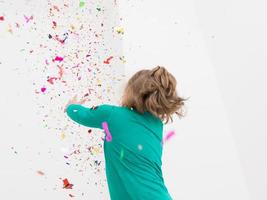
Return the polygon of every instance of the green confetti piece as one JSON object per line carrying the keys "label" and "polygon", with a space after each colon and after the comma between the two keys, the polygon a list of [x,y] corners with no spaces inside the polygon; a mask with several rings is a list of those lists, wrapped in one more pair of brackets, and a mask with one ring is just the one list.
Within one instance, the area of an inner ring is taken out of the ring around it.
{"label": "green confetti piece", "polygon": [[85,3],[84,1],[80,1],[79,5],[80,9],[82,7],[84,7]]}
{"label": "green confetti piece", "polygon": [[95,8],[99,11],[101,11],[101,8],[97,7],[99,8]]}
{"label": "green confetti piece", "polygon": [[124,155],[124,151],[125,150],[121,149],[120,155],[120,159],[121,161]]}

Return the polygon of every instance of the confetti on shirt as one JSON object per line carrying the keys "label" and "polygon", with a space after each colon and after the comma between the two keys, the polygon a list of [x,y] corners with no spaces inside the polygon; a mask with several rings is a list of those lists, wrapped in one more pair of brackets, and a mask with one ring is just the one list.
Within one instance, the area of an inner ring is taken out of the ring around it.
{"label": "confetti on shirt", "polygon": [[107,122],[102,122],[102,126],[106,134],[106,141],[110,142],[112,140],[112,136],[110,132],[109,131]]}
{"label": "confetti on shirt", "polygon": [[121,149],[120,156],[120,160],[122,160],[124,156],[124,149]]}

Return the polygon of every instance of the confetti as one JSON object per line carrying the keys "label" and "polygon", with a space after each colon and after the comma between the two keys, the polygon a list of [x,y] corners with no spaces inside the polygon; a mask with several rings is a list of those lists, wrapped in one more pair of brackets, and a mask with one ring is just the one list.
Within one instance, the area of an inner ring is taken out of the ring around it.
{"label": "confetti", "polygon": [[57,80],[57,77],[49,77],[51,78],[47,78],[49,79],[47,80],[50,84],[54,84],[54,80]]}
{"label": "confetti", "polygon": [[110,60],[114,57],[112,56],[110,56],[110,57],[105,60],[104,59],[104,64],[110,64]]}
{"label": "confetti", "polygon": [[164,143],[172,137],[175,133],[174,131],[169,131],[166,135],[162,141],[162,145]]}
{"label": "confetti", "polygon": [[56,55],[55,59],[52,60],[53,62],[58,61],[60,62],[63,61],[63,57],[57,56]]}
{"label": "confetti", "polygon": [[62,132],[60,136],[60,137],[62,140],[65,139],[66,135]]}
{"label": "confetti", "polygon": [[44,172],[38,170],[37,173],[37,174],[42,175],[44,175]]}
{"label": "confetti", "polygon": [[115,29],[118,34],[124,34],[124,31],[123,27],[119,27],[121,26],[115,28]]}
{"label": "confetti", "polygon": [[52,27],[54,30],[56,28],[57,24],[55,21],[52,21],[53,26]]}
{"label": "confetti", "polygon": [[102,122],[102,126],[106,134],[106,139],[109,143],[112,139],[112,136],[110,132],[109,131],[107,122]]}
{"label": "confetti", "polygon": [[125,57],[123,56],[119,57],[119,59],[124,63],[126,63]]}
{"label": "confetti", "polygon": [[120,156],[120,160],[122,160],[124,156],[124,151],[125,150],[121,149]]}
{"label": "confetti", "polygon": [[80,1],[79,5],[80,9],[82,7],[84,7],[85,3],[84,1]]}
{"label": "confetti", "polygon": [[26,21],[27,24],[30,20],[33,20],[33,16],[29,17],[28,17],[24,15],[24,17]]}
{"label": "confetti", "polygon": [[4,21],[4,16],[0,16],[0,20],[3,21]]}
{"label": "confetti", "polygon": [[46,90],[45,86],[44,88],[43,86],[41,89],[42,92],[45,92]]}
{"label": "confetti", "polygon": [[71,185],[66,177],[63,181],[63,188],[68,189],[72,189],[73,185],[72,183]]}

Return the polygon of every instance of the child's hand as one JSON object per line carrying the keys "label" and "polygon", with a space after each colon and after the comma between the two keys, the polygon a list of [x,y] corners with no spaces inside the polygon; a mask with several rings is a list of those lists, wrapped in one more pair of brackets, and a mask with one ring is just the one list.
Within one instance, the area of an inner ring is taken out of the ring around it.
{"label": "child's hand", "polygon": [[79,101],[77,101],[77,95],[75,95],[72,100],[71,98],[66,105],[64,111],[65,113],[66,111],[66,110],[68,106],[68,105],[73,104],[82,104],[88,99],[85,98]]}

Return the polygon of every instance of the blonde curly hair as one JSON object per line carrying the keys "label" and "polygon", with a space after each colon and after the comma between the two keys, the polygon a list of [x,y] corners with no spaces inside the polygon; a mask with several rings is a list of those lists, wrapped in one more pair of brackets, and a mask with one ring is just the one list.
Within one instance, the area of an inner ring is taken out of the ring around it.
{"label": "blonde curly hair", "polygon": [[172,114],[178,114],[179,118],[184,117],[183,109],[185,99],[177,95],[176,88],[177,83],[175,78],[172,74],[167,71],[165,67],[158,66],[150,70],[146,69],[136,72],[128,81],[121,99],[121,106],[132,108],[136,110],[140,113],[147,111],[159,118],[163,121],[166,120],[165,123],[166,125],[169,121],[170,118],[173,123]]}

